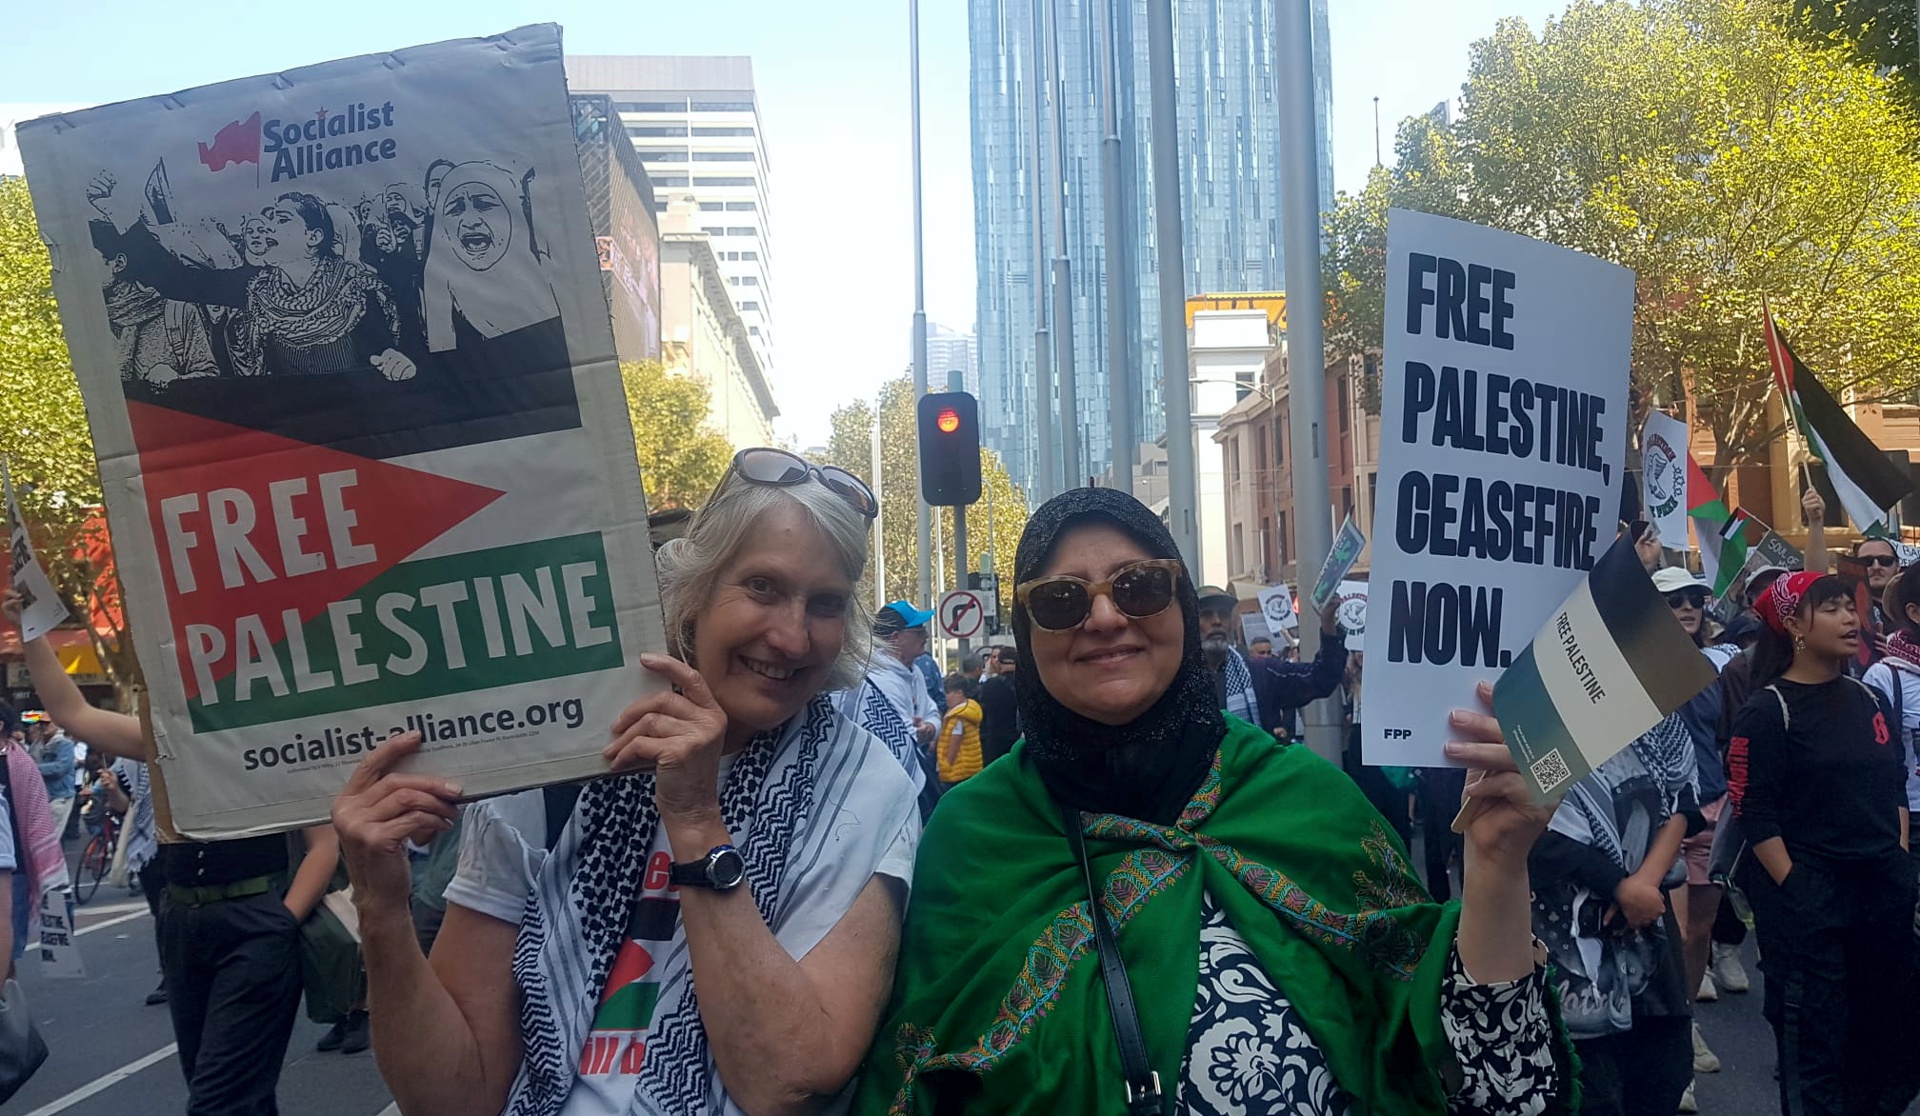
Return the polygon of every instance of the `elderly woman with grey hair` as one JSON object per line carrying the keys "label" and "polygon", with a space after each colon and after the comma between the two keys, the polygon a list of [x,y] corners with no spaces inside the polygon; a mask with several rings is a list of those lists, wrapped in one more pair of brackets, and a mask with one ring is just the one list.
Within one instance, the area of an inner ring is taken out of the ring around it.
{"label": "elderly woman with grey hair", "polygon": [[508,1112],[517,1116],[624,1116],[629,1113],[776,1113],[833,1110],[865,1052],[889,989],[919,830],[911,782],[883,744],[839,715],[825,693],[855,680],[869,641],[854,599],[876,501],[859,478],[773,449],[744,450],[683,537],[661,545],[657,558],[671,656],[645,655],[643,666],[673,686],[631,704],[612,726],[606,757],[615,776],[585,786],[569,816],[545,816],[555,796],[532,791],[467,807],[460,860],[431,960],[421,954],[409,923],[405,841],[447,825],[459,788],[395,770],[419,741],[397,737],[364,761],[334,806],[359,905],[378,1064],[406,1116]]}

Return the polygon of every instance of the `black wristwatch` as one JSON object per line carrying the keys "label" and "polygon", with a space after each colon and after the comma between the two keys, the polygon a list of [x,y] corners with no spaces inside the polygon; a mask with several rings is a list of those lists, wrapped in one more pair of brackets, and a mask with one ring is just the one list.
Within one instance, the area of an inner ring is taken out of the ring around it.
{"label": "black wristwatch", "polygon": [[679,886],[692,886],[724,891],[736,888],[744,880],[745,868],[743,856],[730,843],[713,847],[701,860],[689,863],[676,863],[671,866],[670,883]]}

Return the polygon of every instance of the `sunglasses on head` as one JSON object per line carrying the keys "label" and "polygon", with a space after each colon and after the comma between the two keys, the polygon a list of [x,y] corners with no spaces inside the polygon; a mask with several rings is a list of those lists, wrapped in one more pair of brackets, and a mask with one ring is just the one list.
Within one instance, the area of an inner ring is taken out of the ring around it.
{"label": "sunglasses on head", "polygon": [[1898,561],[1897,555],[1863,555],[1858,557],[1859,561],[1868,566],[1881,566],[1889,568],[1897,567]]}
{"label": "sunglasses on head", "polygon": [[1681,590],[1667,594],[1665,599],[1671,609],[1677,609],[1687,605],[1697,609],[1703,608],[1706,603],[1707,595],[1706,590]]}
{"label": "sunglasses on head", "polygon": [[1148,559],[1129,563],[1114,571],[1109,579],[1096,583],[1070,575],[1049,576],[1022,583],[1015,590],[1016,604],[1024,608],[1034,626],[1052,632],[1068,631],[1081,625],[1091,613],[1095,597],[1106,594],[1121,613],[1135,620],[1157,616],[1173,603],[1183,567],[1178,559]]}
{"label": "sunglasses on head", "polygon": [[814,478],[870,521],[878,515],[877,498],[869,486],[857,476],[836,466],[817,466],[796,454],[781,449],[761,447],[741,450],[734,456],[730,472],[749,483],[774,487],[793,487]]}

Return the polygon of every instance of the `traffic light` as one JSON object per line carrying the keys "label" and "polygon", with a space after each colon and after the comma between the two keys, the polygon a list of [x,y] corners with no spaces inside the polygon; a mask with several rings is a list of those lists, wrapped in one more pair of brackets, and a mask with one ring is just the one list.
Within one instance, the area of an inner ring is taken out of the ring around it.
{"label": "traffic light", "polygon": [[966,506],[978,501],[981,494],[980,446],[977,400],[968,392],[944,392],[925,395],[918,400],[917,421],[922,498],[930,506]]}

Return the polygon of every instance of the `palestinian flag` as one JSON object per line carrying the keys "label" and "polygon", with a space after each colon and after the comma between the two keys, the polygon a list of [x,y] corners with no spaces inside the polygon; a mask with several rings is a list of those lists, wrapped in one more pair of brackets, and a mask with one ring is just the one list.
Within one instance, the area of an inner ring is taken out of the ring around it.
{"label": "palestinian flag", "polygon": [[1808,474],[1830,508],[1844,508],[1855,529],[1865,533],[1877,527],[1884,528],[1888,510],[1914,489],[1911,480],[1854,424],[1844,409],[1799,360],[1771,318],[1770,310],[1763,306],[1766,341],[1775,382],[1786,404],[1790,425],[1797,431],[1813,460],[1808,462]]}
{"label": "palestinian flag", "polygon": [[1731,510],[1696,460],[1689,453],[1687,491],[1690,502],[1688,513],[1699,541],[1703,573],[1716,598],[1724,596],[1744,567],[1748,549],[1744,529],[1749,517],[1743,511]]}

